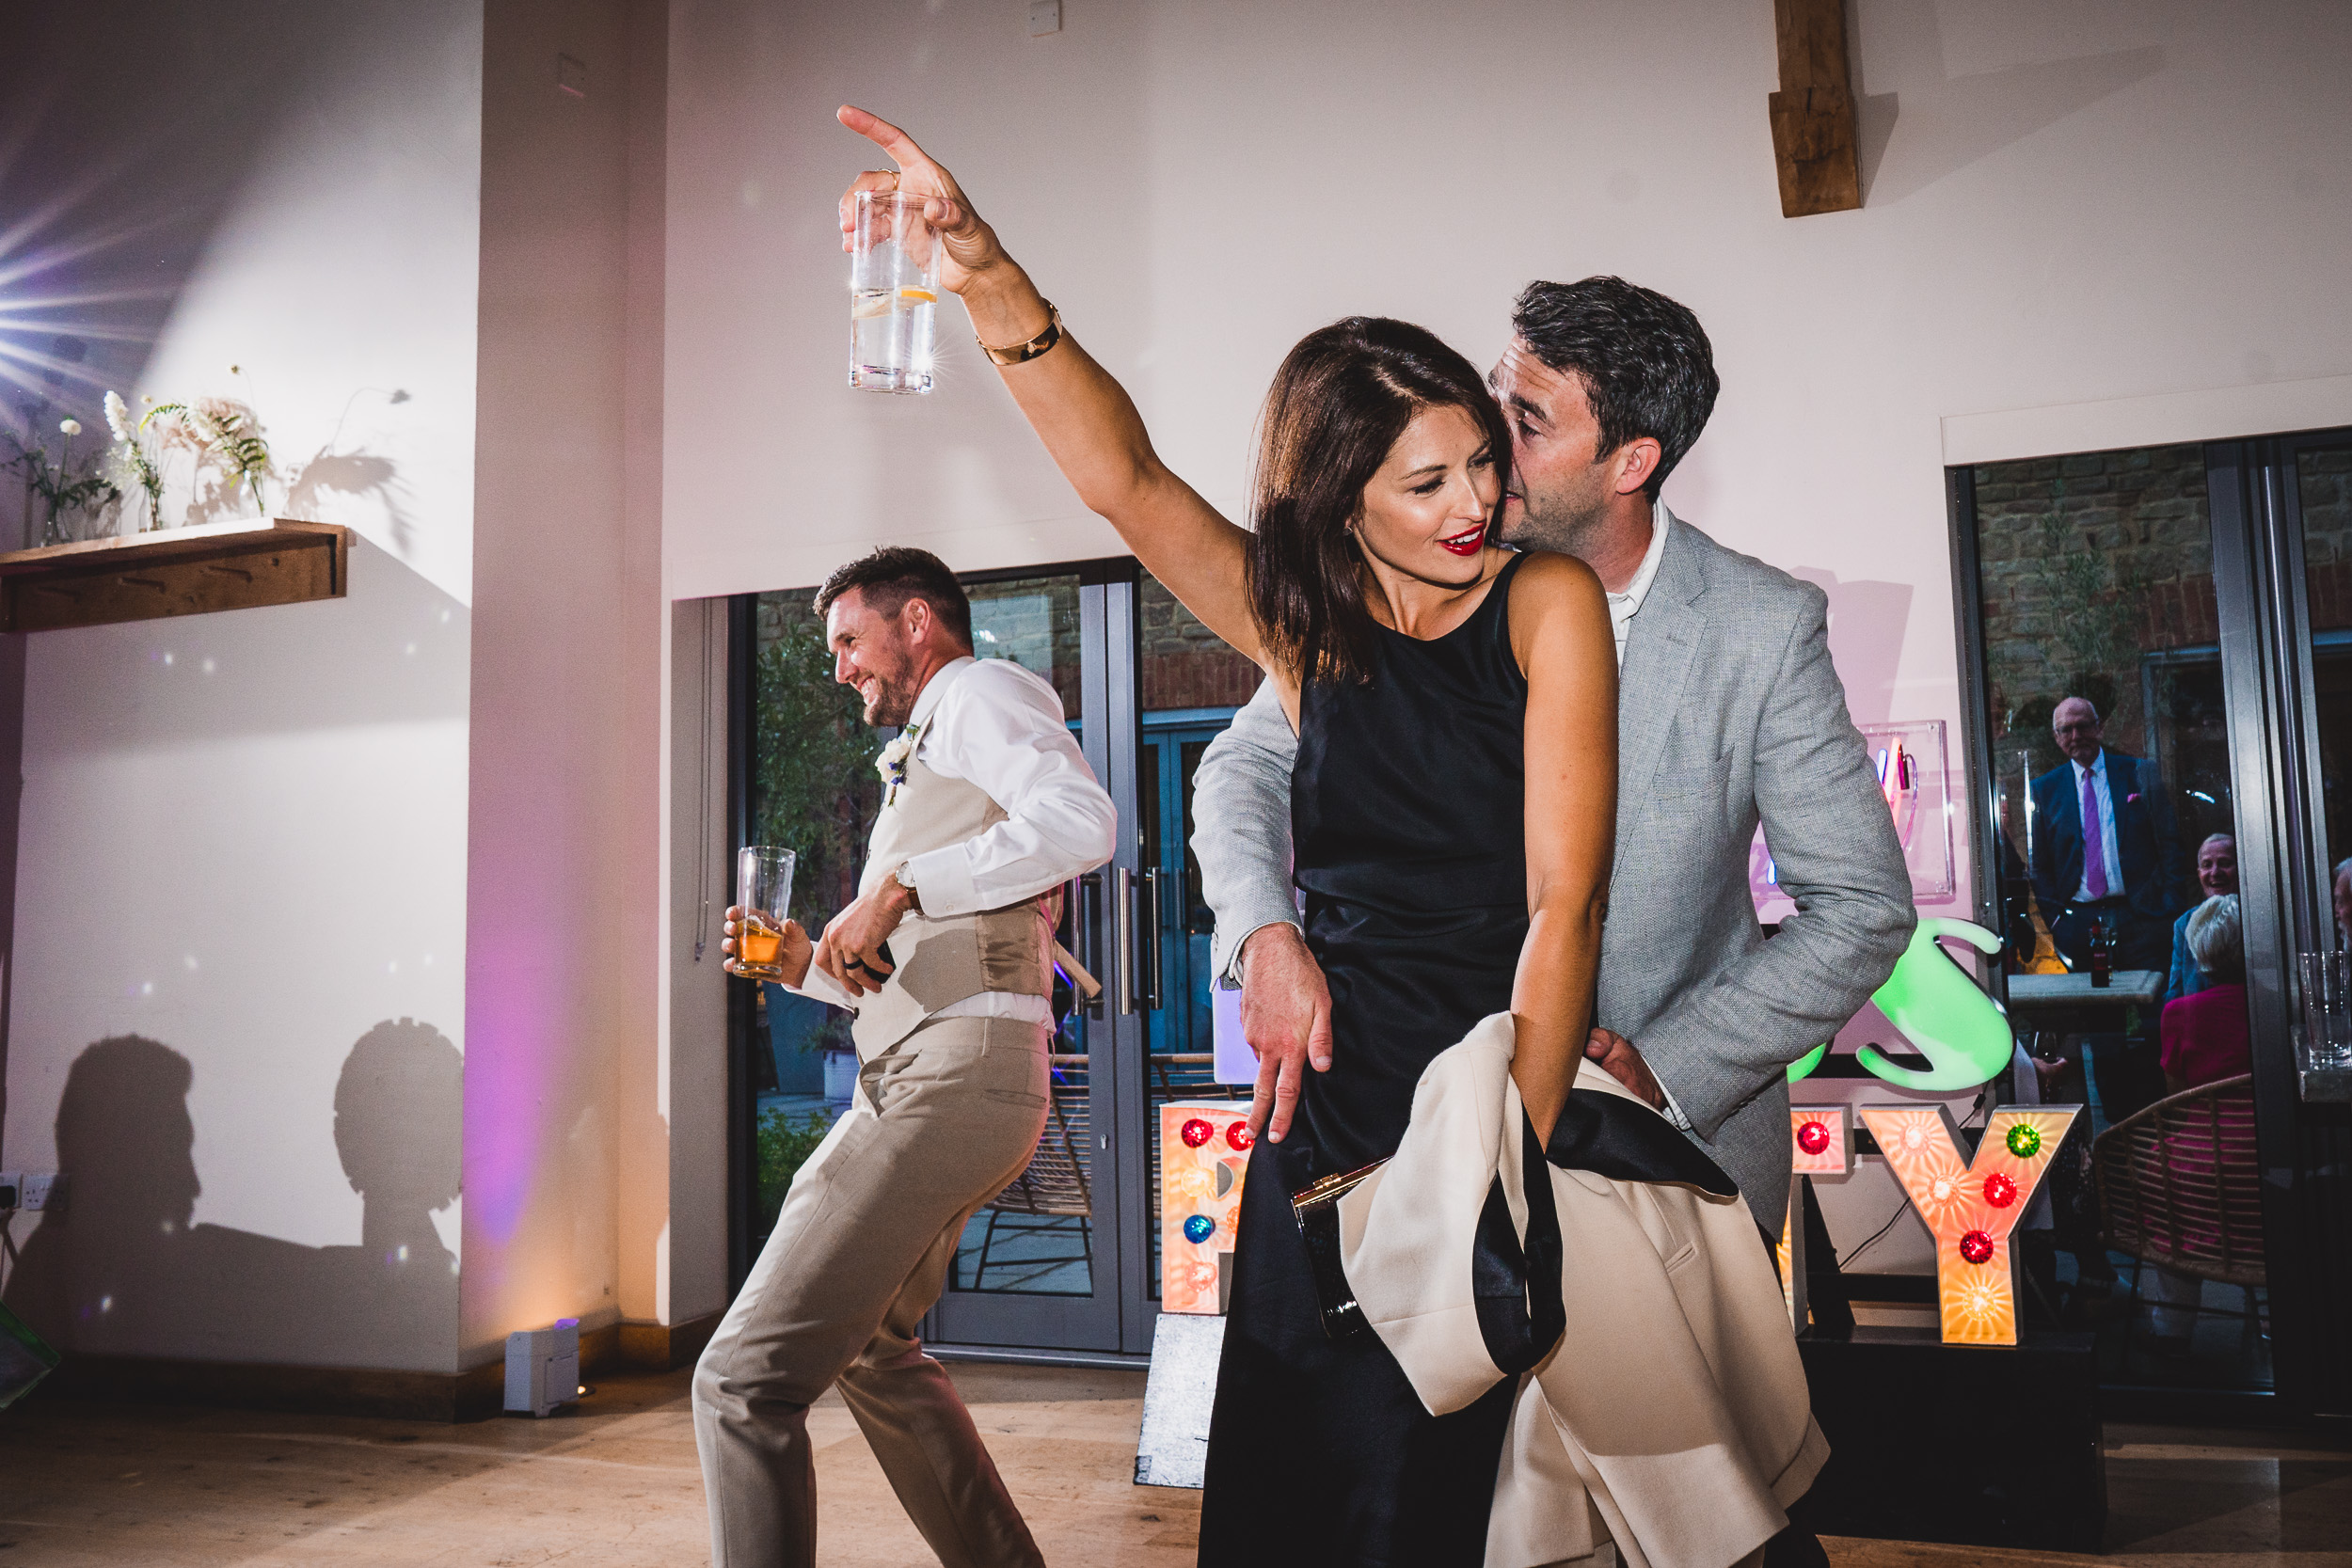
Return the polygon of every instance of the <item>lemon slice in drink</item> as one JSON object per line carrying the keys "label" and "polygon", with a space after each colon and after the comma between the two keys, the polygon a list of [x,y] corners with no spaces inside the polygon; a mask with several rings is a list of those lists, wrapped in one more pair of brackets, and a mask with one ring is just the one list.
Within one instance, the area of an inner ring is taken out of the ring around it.
{"label": "lemon slice in drink", "polygon": [[916,286],[902,286],[898,291],[898,296],[902,305],[936,303],[936,295],[933,291]]}

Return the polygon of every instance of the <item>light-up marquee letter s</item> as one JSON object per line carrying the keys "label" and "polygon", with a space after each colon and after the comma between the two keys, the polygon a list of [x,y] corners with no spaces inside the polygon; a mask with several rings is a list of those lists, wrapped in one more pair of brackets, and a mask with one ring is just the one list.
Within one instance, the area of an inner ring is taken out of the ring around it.
{"label": "light-up marquee letter s", "polygon": [[[2015,1045],[2005,1011],[1937,944],[1942,938],[1963,942],[1989,955],[2000,950],[2000,936],[1972,922],[1946,917],[1920,918],[1912,940],[1886,981],[1873,993],[1872,1002],[1931,1065],[1925,1071],[1899,1066],[1867,1044],[1856,1054],[1861,1065],[1877,1077],[1903,1087],[1931,1093],[1953,1093],[1980,1086],[2010,1066]],[[1815,1069],[1827,1051],[1825,1044],[1796,1062],[1788,1071],[1792,1082]]]}
{"label": "light-up marquee letter s", "polygon": [[1861,1105],[1862,1120],[1934,1240],[1942,1339],[1948,1343],[2014,1345],[2017,1341],[2016,1259],[2010,1237],[2082,1107],[2004,1106],[1992,1113],[1973,1164],[1963,1157],[1956,1126],[1945,1105]]}

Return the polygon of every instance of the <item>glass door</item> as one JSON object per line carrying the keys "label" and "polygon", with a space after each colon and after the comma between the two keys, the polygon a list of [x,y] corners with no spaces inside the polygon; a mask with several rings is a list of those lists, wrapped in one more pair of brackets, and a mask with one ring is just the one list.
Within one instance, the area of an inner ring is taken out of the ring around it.
{"label": "glass door", "polygon": [[2306,1081],[2288,1039],[2299,1007],[2296,955],[2344,947],[2352,907],[2352,430],[2333,430],[2208,447],[2217,524],[2228,518],[2248,542],[2242,593],[2251,605],[2241,660],[2250,670],[2232,716],[2240,752],[2257,759],[2275,803],[2270,839],[2259,848],[2275,884],[2271,897],[2248,909],[2249,977],[2259,1034],[2280,1044],[2256,1063],[2269,1273],[2278,1306],[2280,1386],[2301,1410],[2352,1412],[2352,1351],[2341,1331],[2352,1304],[2352,1108],[2342,1100],[2342,1079]]}
{"label": "glass door", "polygon": [[[1057,974],[1050,1117],[1028,1170],[971,1219],[925,1335],[936,1345],[1040,1354],[1148,1353],[1158,1294],[1156,1106],[1172,1098],[1232,1094],[1212,1083],[1209,919],[1189,846],[1193,774],[1208,743],[1255,689],[1258,674],[1127,558],[1070,567],[968,576],[977,657],[1011,659],[1045,677],[1061,696],[1065,719],[1120,814],[1117,856],[1067,889],[1058,938],[1071,959]],[[749,602],[741,719],[745,842],[781,843],[800,852],[795,917],[818,929],[853,897],[880,794],[872,758],[890,736],[859,724],[856,699],[834,682],[811,589],[755,595]],[[738,1085],[746,1124],[739,1204],[748,1218],[739,1269],[763,1245],[794,1172],[850,1101],[856,1065],[844,1015],[767,985],[739,1007]],[[1077,973],[1100,981],[1098,995],[1080,994]]]}
{"label": "glass door", "polygon": [[[1134,1028],[1118,1011],[1117,989],[1131,968],[1114,952],[1113,895],[1125,882],[1114,864],[1076,879],[1065,890],[1058,940],[1075,963],[1057,965],[1050,1101],[1045,1128],[1027,1169],[968,1222],[944,1295],[928,1321],[927,1336],[935,1342],[1041,1350],[1115,1352],[1120,1348],[1120,1212],[1114,1107],[1120,1099],[1120,1037]],[[1062,697],[1065,718],[1096,776],[1112,794],[1123,823],[1131,821],[1132,747],[1113,744],[1133,713],[1113,714],[1111,572],[968,577],[977,657],[1010,659],[1048,678]],[[1099,977],[1106,992],[1089,1004],[1072,969]]]}
{"label": "glass door", "polygon": [[[2296,1056],[2296,955],[2344,945],[2352,916],[2352,431],[2069,455],[1952,470],[1976,797],[1979,920],[2004,928],[2000,985],[2036,1079],[2020,1091],[2090,1103],[2090,1138],[2061,1156],[2033,1293],[2045,1321],[2097,1330],[2109,1387],[2224,1397],[2276,1393],[2290,1412],[2352,1407],[2352,1353],[2335,1328],[2352,1307],[2352,1117],[2305,1085]],[[2082,756],[2095,754],[2122,782],[2097,878],[2090,876]],[[2056,978],[2086,968],[2092,924],[2112,942],[2114,985],[2102,996]],[[2129,970],[2159,983],[2146,1006],[2120,1006]]]}
{"label": "glass door", "polygon": [[[2090,1107],[2084,1135],[2069,1144],[2052,1176],[2053,1225],[2020,1239],[2039,1306],[2053,1324],[2097,1330],[2108,1383],[2266,1391],[2273,1383],[2268,1289],[2259,1269],[2260,1243],[2212,1279],[2159,1268],[2143,1238],[2119,1237],[2109,1220],[2141,1166],[2122,1157],[2133,1135],[2185,1081],[2177,1052],[2181,997],[2214,988],[2198,1011],[2237,1054],[2201,1077],[2232,1080],[2223,1112],[2248,1130],[2240,1185],[2253,1209],[2249,1012],[2239,960],[2214,975],[2176,962],[2185,919],[2209,897],[2238,895],[2246,800],[2233,750],[2217,584],[2218,553],[2202,447],[2184,444],[1979,466],[1954,477],[1967,507],[1979,645],[1980,799],[1991,806],[1979,863],[1998,868],[1979,893],[1980,919],[2003,928],[2007,1006],[2033,1067],[2033,1083],[2002,1092]],[[2094,934],[2109,943],[2115,982],[2101,995],[2040,981],[2088,970]]]}
{"label": "glass door", "polygon": [[[1112,885],[1129,886],[1136,867],[1131,847],[1122,871],[1093,872],[1067,888],[1057,939],[1075,962],[1057,968],[1050,1115],[1030,1167],[967,1224],[928,1337],[961,1343],[1104,1352],[1120,1348],[1122,1203],[1114,1139],[1122,1036],[1139,1038],[1138,1022],[1108,994],[1089,1005],[1066,972],[1073,968],[1131,983],[1133,967],[1114,961]],[[793,914],[815,931],[853,899],[881,792],[872,761],[893,733],[864,727],[855,697],[834,682],[812,589],[753,595],[742,790],[746,841],[787,845],[799,853]],[[1114,637],[1113,626],[1131,622],[1131,594],[1118,566],[1101,571],[1073,568],[968,578],[977,657],[1011,659],[1044,677],[1061,697],[1065,720],[1128,824],[1133,822],[1134,746],[1114,741],[1134,732],[1132,631]],[[857,1065],[845,1014],[766,984],[739,1013],[748,1043],[739,1053],[738,1100],[749,1098],[750,1145],[738,1169],[747,1220],[744,1262],[763,1245],[795,1172],[851,1100]]]}
{"label": "glass door", "polygon": [[1250,1089],[1215,1082],[1213,984],[1210,951],[1213,918],[1202,893],[1200,865],[1191,848],[1195,777],[1204,752],[1256,689],[1261,672],[1207,628],[1148,573],[1138,580],[1138,657],[1142,704],[1137,812],[1146,953],[1143,996],[1145,1089],[1139,1137],[1148,1151],[1148,1186],[1136,1233],[1144,1269],[1145,1310],[1155,1311],[1160,1293],[1159,1105],[1177,1100],[1248,1100]]}

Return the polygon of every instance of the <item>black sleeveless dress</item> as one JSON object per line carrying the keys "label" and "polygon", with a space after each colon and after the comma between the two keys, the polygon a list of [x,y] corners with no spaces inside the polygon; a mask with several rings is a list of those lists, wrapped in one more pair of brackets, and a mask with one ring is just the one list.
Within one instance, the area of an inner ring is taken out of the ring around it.
{"label": "black sleeveless dress", "polygon": [[1304,692],[1293,794],[1295,880],[1306,895],[1305,932],[1333,995],[1333,1068],[1308,1075],[1290,1135],[1253,1148],[1239,1218],[1235,1275],[1209,1440],[1199,1560],[1206,1568],[1478,1568],[1516,1383],[1508,1377],[1469,1409],[1433,1418],[1375,1334],[1329,1340],[1288,1196],[1321,1176],[1356,1169],[1393,1153],[1408,1122],[1413,1089],[1425,1065],[1488,1014],[1506,1010],[1528,922],[1523,820],[1523,726],[1527,688],[1507,635],[1509,583],[1524,557],[1507,562],[1475,612],[1445,637],[1422,641],[1381,627],[1378,663],[1369,684],[1311,682]]}

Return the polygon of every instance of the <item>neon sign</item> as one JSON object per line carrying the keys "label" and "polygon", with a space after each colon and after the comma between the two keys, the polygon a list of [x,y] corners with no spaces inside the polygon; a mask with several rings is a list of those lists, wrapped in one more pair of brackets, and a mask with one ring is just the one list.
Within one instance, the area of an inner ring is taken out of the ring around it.
{"label": "neon sign", "polygon": [[[2002,939],[1979,925],[1953,917],[1923,917],[1889,978],[1872,995],[1874,1004],[1931,1065],[1924,1071],[1893,1064],[1875,1046],[1866,1045],[1856,1053],[1860,1064],[1875,1076],[1905,1088],[1932,1093],[1951,1093],[1979,1087],[2008,1067],[2013,1057],[2014,1040],[2006,1013],[1937,943],[1944,939],[1962,941],[1989,955],[1999,950]],[[1810,1074],[1827,1054],[1826,1042],[1789,1066],[1788,1077],[1793,1083]]]}

